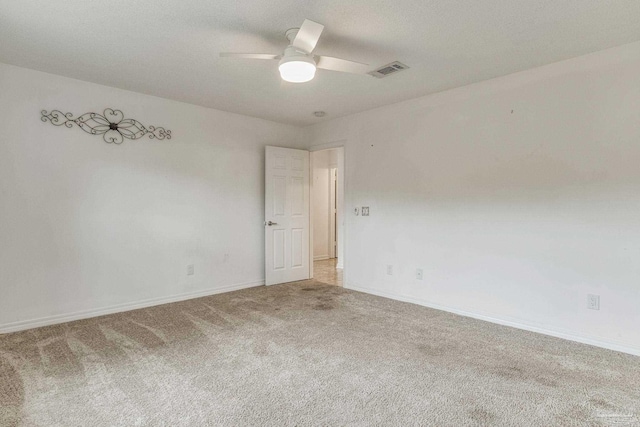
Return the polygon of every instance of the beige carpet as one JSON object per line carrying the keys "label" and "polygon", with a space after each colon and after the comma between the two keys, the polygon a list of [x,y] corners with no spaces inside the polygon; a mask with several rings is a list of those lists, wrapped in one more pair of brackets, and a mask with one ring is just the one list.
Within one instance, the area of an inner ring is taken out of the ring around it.
{"label": "beige carpet", "polygon": [[627,426],[640,425],[640,358],[445,313],[313,282],[252,289],[1,336],[0,341],[0,426],[326,426],[330,425],[455,426]]}

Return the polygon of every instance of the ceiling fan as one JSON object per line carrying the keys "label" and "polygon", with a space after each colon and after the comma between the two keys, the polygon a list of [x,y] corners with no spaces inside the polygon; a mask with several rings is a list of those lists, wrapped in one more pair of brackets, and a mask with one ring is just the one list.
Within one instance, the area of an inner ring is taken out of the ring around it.
{"label": "ceiling fan", "polygon": [[305,19],[301,27],[287,30],[285,36],[289,42],[289,46],[284,51],[283,55],[261,54],[227,53],[220,53],[220,57],[279,60],[279,70],[282,79],[288,82],[299,83],[307,82],[313,79],[317,68],[335,71],[359,74],[367,74],[369,70],[368,64],[361,63],[327,56],[321,56],[312,54],[325,26],[310,20]]}

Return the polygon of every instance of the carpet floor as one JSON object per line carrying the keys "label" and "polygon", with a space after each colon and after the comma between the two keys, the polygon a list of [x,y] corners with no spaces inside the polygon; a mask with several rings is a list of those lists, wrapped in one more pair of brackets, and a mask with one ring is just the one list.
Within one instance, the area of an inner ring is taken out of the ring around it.
{"label": "carpet floor", "polygon": [[348,290],[311,281],[290,284],[256,288],[0,336],[0,426],[18,426],[383,426],[640,426],[640,358]]}

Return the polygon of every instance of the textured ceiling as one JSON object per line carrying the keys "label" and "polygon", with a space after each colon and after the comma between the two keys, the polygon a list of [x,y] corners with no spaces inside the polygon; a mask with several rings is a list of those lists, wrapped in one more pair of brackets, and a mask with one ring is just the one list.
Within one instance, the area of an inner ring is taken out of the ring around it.
{"label": "textured ceiling", "polygon": [[[396,0],[392,1],[354,0],[303,1],[283,0],[224,1],[216,0],[63,0],[0,0],[0,62],[7,63],[116,87],[290,124],[305,125],[487,79],[631,42],[640,40],[640,0],[482,0]],[[306,17],[326,25],[315,53],[370,63],[373,68],[398,60],[410,66],[410,70],[382,79],[319,70],[313,82],[302,84],[284,84],[279,78],[276,62],[219,58],[220,51],[281,53],[286,44],[283,33],[286,29],[300,25]],[[324,119],[315,118],[312,113],[318,109],[328,112]]]}

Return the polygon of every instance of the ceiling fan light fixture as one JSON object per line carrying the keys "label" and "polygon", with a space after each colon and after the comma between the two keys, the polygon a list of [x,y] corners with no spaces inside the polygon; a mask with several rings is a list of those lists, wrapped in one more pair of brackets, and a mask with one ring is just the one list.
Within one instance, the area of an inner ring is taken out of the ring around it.
{"label": "ceiling fan light fixture", "polygon": [[288,57],[286,56],[282,58],[279,64],[279,69],[281,77],[284,81],[295,83],[302,83],[310,81],[314,78],[316,70],[316,64],[314,60],[307,56],[297,55]]}
{"label": "ceiling fan light fixture", "polygon": [[322,24],[305,19],[300,28],[292,28],[286,31],[285,36],[289,43],[282,55],[251,53],[235,53],[221,52],[220,57],[272,60],[279,60],[279,70],[282,80],[294,83],[302,83],[311,81],[315,76],[317,68],[327,70],[358,74],[370,74],[369,65],[361,63],[328,56],[319,56],[313,54],[324,28]]}

